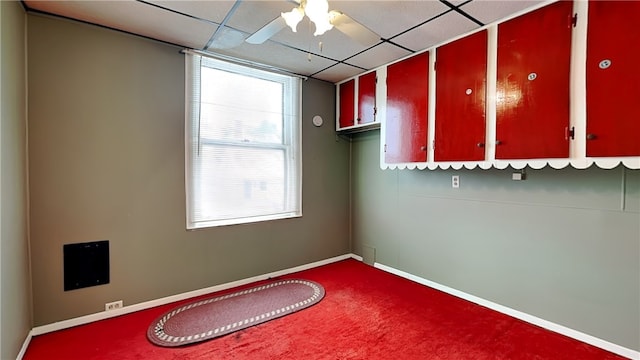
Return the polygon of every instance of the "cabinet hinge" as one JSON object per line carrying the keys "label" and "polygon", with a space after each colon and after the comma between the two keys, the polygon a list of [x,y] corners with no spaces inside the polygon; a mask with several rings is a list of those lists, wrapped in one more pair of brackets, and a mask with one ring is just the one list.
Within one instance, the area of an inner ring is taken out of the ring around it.
{"label": "cabinet hinge", "polygon": [[575,127],[570,127],[572,128],[566,127],[565,128],[565,139],[568,140],[570,139],[573,140],[575,139]]}
{"label": "cabinet hinge", "polygon": [[570,27],[573,26],[571,27],[576,27],[577,25],[578,18],[578,14],[576,12],[571,18],[571,23]]}
{"label": "cabinet hinge", "polygon": [[435,149],[435,145],[436,143],[434,138],[432,141],[432,149],[436,150]]}
{"label": "cabinet hinge", "polygon": [[376,75],[375,80],[375,84],[379,83],[378,82],[378,79]]}
{"label": "cabinet hinge", "polygon": [[374,116],[377,115],[377,107],[374,107],[373,110],[373,114]]}
{"label": "cabinet hinge", "polygon": [[438,70],[437,69],[437,62],[438,61],[434,62],[434,71]]}
{"label": "cabinet hinge", "polygon": [[384,147],[384,151],[386,154],[387,150],[387,144],[385,144]]}

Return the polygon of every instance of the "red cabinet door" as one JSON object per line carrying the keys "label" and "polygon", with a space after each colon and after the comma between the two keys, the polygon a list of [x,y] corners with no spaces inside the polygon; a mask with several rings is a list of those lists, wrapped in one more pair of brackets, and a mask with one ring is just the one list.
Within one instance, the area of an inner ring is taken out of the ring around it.
{"label": "red cabinet door", "polygon": [[358,119],[357,117],[358,124],[365,124],[375,122],[375,117],[376,107],[375,109],[376,72],[372,72],[367,74],[363,75],[358,78]]}
{"label": "red cabinet door", "polygon": [[339,128],[343,128],[355,125],[354,119],[355,109],[355,80],[352,79],[339,85]]}
{"label": "red cabinet door", "polygon": [[436,161],[476,161],[484,159],[486,126],[485,114],[487,59],[487,30],[476,33],[440,47],[436,51],[436,102],[435,125],[435,150],[434,155]]}
{"label": "red cabinet door", "polygon": [[640,1],[590,1],[588,7],[586,94],[587,123],[586,130],[587,135],[586,154],[590,157],[615,156],[640,156],[640,85],[640,73],[638,69],[640,62],[640,35],[637,22],[640,17]]}
{"label": "red cabinet door", "polygon": [[399,62],[387,66],[387,103],[385,129],[385,145],[384,150],[386,163],[427,162],[427,125],[429,53],[425,52],[411,57]]}
{"label": "red cabinet door", "polygon": [[564,158],[569,156],[569,141],[566,135],[566,131],[569,125],[569,89],[572,10],[573,1],[560,1],[508,21],[498,25],[498,33],[496,115],[496,159]]}

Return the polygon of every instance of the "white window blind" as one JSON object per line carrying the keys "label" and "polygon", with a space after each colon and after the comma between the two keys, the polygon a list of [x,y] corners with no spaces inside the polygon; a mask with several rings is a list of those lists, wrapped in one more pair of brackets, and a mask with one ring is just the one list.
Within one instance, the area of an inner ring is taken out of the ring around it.
{"label": "white window blind", "polygon": [[299,78],[254,69],[193,54],[186,54],[186,124],[185,129],[186,165],[187,228],[191,229],[212,226],[226,225],[301,216],[301,140],[300,117],[301,86]]}

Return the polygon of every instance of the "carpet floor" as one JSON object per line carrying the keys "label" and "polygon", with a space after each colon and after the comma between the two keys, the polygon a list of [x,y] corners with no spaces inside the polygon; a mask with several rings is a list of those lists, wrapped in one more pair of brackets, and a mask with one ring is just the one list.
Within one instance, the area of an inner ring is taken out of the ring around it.
{"label": "carpet floor", "polygon": [[193,300],[170,304],[110,319],[34,337],[25,354],[24,360],[57,359],[109,360],[152,359],[355,359],[418,359],[433,360],[466,359],[551,359],[610,360],[623,358],[595,347],[532,325],[483,307],[382,271],[353,260],[346,260],[282,277],[287,278],[302,278],[317,282],[325,288],[326,294],[321,302],[302,311],[205,342],[176,348],[166,348],[153,345],[146,337],[147,326],[160,315],[176,306]]}

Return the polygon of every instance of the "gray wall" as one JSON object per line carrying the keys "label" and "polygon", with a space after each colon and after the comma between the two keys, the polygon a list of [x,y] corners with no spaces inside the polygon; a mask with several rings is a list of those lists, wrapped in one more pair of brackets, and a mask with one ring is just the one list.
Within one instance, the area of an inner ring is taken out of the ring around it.
{"label": "gray wall", "polygon": [[[32,260],[35,326],[101,311],[105,302],[122,299],[128,305],[340,255],[349,251],[349,143],[334,135],[334,86],[318,81],[303,84],[304,218],[191,231],[184,230],[183,58],[174,47],[86,25],[29,14],[29,152]],[[354,136],[352,144],[352,231],[354,252],[375,249],[376,261],[636,350],[640,350],[640,307],[640,172],[619,168],[612,170],[589,169],[529,170],[526,182],[512,182],[510,170],[413,171],[379,170],[379,134],[377,130]],[[62,244],[104,239],[111,240],[111,284],[67,292],[62,291]],[[314,114],[321,114],[329,123],[318,129],[309,124]],[[450,189],[451,174],[461,175],[461,189]],[[3,246],[3,289],[6,259]]]}
{"label": "gray wall", "polygon": [[[354,136],[353,143],[353,230],[354,252],[361,254],[374,251],[378,262],[497,303],[583,332],[635,350],[640,350],[640,181],[640,171],[621,168],[610,170],[597,169],[527,170],[527,180],[511,181],[512,170],[381,170],[379,166],[379,131],[374,131]],[[451,177],[460,175],[460,189],[451,189]]]}
{"label": "gray wall", "polygon": [[26,82],[25,51],[25,13],[19,2],[11,1],[0,1],[0,106],[1,110],[0,135],[0,322],[0,359],[15,359],[32,325],[31,316],[31,303],[27,231],[26,164]]}
{"label": "gray wall", "polygon": [[[331,124],[317,129],[310,124],[314,114],[334,119],[335,92],[333,84],[309,80],[303,86],[303,217],[299,218],[191,231],[185,231],[184,149],[184,60],[178,48],[101,28],[37,15],[28,15],[28,22],[30,212],[35,326],[102,311],[106,302],[122,299],[128,305],[254,276],[344,254],[349,252],[349,142],[337,141]],[[62,244],[97,240],[110,239],[111,261],[111,284],[63,292]]]}

